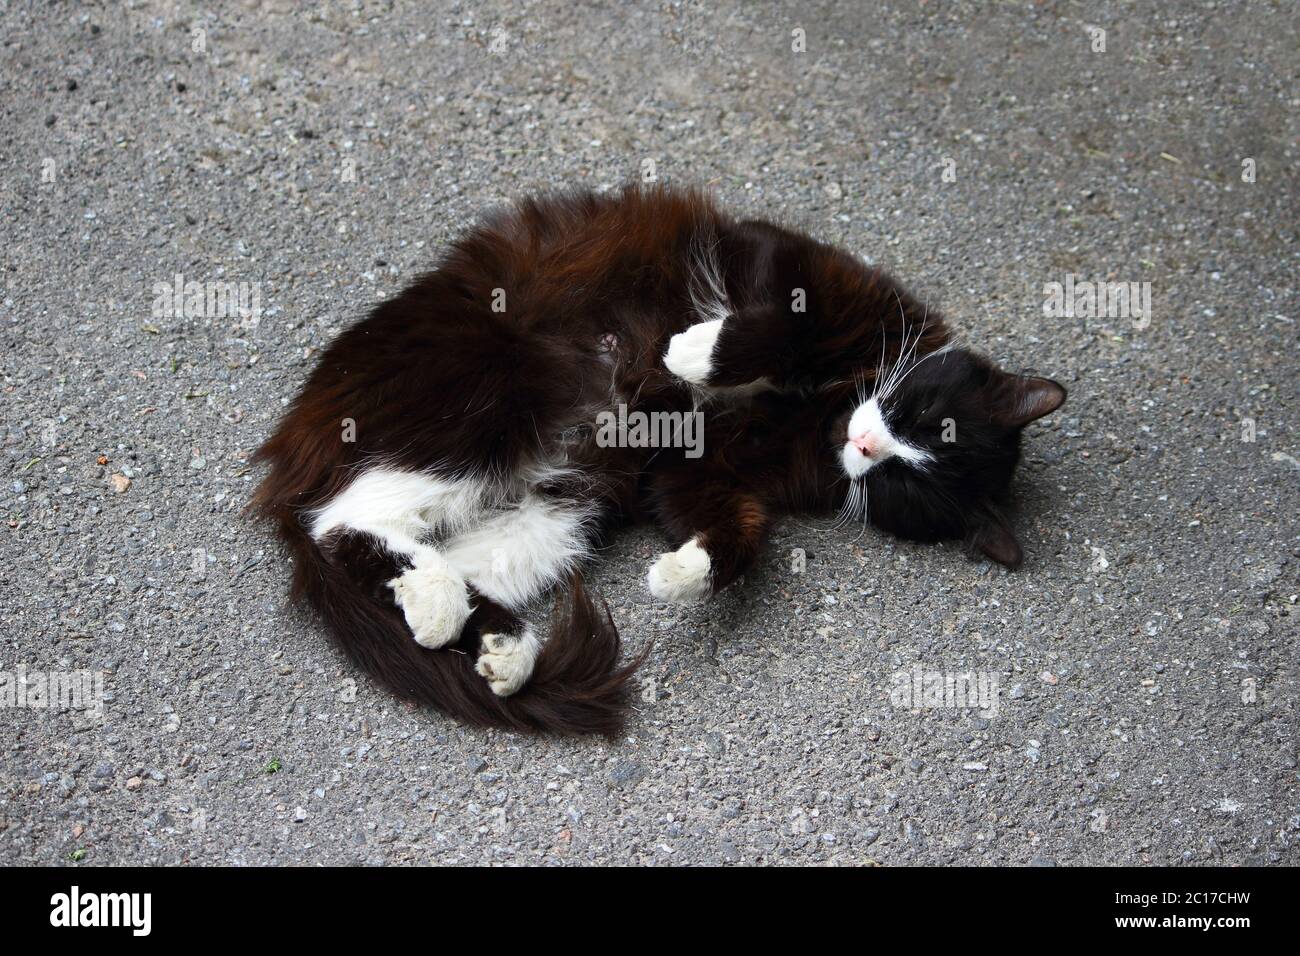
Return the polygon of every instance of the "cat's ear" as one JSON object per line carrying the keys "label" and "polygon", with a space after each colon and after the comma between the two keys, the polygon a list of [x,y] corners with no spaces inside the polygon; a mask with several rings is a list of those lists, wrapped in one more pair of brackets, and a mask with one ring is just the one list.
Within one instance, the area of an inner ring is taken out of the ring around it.
{"label": "cat's ear", "polygon": [[1023,561],[1023,551],[1019,542],[1006,522],[999,515],[984,513],[975,518],[974,523],[968,530],[967,539],[968,546],[971,551],[977,550],[990,559],[1011,569],[1017,568]]}
{"label": "cat's ear", "polygon": [[1066,389],[1052,379],[1035,376],[1007,374],[1005,378],[998,399],[999,408],[996,413],[998,421],[1009,427],[1021,427],[1054,411],[1062,405],[1066,397]]}

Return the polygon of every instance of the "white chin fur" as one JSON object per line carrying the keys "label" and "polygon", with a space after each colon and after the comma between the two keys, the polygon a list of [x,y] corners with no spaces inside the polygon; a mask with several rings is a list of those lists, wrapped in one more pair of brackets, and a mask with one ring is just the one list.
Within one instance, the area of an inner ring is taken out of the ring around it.
{"label": "white chin fur", "polygon": [[654,597],[661,601],[676,603],[692,603],[704,600],[711,592],[710,571],[711,563],[708,552],[693,539],[674,552],[661,554],[648,573],[648,586]]}
{"label": "white chin fur", "polygon": [[897,457],[918,468],[922,468],[933,459],[931,453],[923,449],[917,448],[895,436],[885,420],[877,399],[873,397],[856,408],[849,421],[846,440],[866,433],[875,437],[876,453],[873,457],[866,457],[848,440],[842,452],[842,464],[848,476],[855,479],[864,475],[874,466],[892,457]]}
{"label": "white chin fur", "polygon": [[679,378],[696,385],[706,385],[712,372],[712,354],[724,320],[719,319],[699,323],[672,337],[663,359],[664,366]]}
{"label": "white chin fur", "polygon": [[850,443],[845,444],[842,454],[842,464],[845,472],[850,479],[857,479],[866,474],[875,462],[861,453],[857,447]]}

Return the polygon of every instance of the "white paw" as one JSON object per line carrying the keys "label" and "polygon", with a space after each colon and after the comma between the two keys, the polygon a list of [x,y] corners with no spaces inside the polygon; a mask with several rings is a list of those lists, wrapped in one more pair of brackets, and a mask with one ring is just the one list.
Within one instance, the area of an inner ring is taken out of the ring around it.
{"label": "white paw", "polygon": [[713,368],[713,351],[725,319],[719,319],[699,323],[672,337],[663,359],[664,366],[676,376],[692,384],[707,385]]}
{"label": "white paw", "polygon": [[387,583],[394,593],[394,600],[401,609],[417,643],[431,649],[440,648],[458,638],[471,611],[464,579],[439,555],[421,555],[416,566]]}
{"label": "white paw", "polygon": [[661,554],[648,573],[648,584],[651,592],[658,600],[676,603],[690,603],[705,600],[711,593],[710,569],[711,564],[708,552],[693,539],[674,552]]}
{"label": "white paw", "polygon": [[498,634],[482,634],[483,650],[476,663],[476,671],[487,679],[493,692],[500,696],[508,696],[519,690],[531,676],[540,645],[531,629],[525,629],[521,636]]}

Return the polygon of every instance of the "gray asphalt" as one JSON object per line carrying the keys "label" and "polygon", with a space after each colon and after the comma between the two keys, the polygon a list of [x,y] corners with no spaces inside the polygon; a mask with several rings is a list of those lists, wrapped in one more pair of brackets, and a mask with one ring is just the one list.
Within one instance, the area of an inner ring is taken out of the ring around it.
{"label": "gray asphalt", "polygon": [[[101,673],[103,714],[30,706],[0,709],[0,863],[286,863],[1272,864],[1300,862],[1297,757],[1297,203],[1297,13],[1283,2],[845,4],[451,4],[195,5],[136,1],[125,5],[7,4],[0,13],[3,409],[0,671]],[[624,740],[539,740],[468,729],[397,702],[351,671],[306,614],[287,605],[285,560],[268,533],[240,515],[257,476],[248,461],[325,344],[345,325],[433,262],[439,247],[494,203],[546,186],[612,186],[640,176],[648,158],[664,182],[709,184],[730,208],[797,224],[893,269],[1001,363],[1057,376],[1071,391],[1062,412],[1030,428],[1017,492],[1026,563],[1016,574],[967,558],[957,546],[916,546],[812,517],[784,521],[756,572],[707,608],[655,605],[643,574],[665,542],[648,528],[621,533],[589,573],[633,652],[655,639]],[[1151,283],[1151,320],[1045,316],[1044,286],[1066,278]],[[995,712],[891,701],[894,673],[975,671],[999,687]],[[250,283],[261,315],[158,315],[155,287],[184,281]]]}

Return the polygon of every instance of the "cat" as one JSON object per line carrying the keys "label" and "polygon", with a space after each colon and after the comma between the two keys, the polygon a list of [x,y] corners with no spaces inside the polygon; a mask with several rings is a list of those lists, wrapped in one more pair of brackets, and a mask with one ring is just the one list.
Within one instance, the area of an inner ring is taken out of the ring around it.
{"label": "cat", "polygon": [[[526,199],[492,215],[453,244],[438,266],[334,339],[257,459],[270,467],[250,506],[273,521],[294,558],[294,591],[316,607],[347,656],[392,691],[471,724],[526,731],[617,734],[638,659],[620,667],[618,632],[585,592],[578,571],[607,529],[622,522],[654,518],[677,544],[648,567],[648,591],[661,602],[698,602],[730,585],[753,564],[772,522],[784,512],[831,511],[916,541],[964,538],[969,548],[1011,568],[1023,559],[1004,509],[1025,425],[1061,406],[1066,390],[1050,379],[1010,374],[954,342],[944,320],[881,271],[834,247],[766,221],[735,221],[699,191],[631,186],[616,193],[571,192]],[[621,414],[698,414],[702,427],[695,449],[611,442],[596,422],[621,407]],[[542,642],[521,614],[530,602],[559,587],[549,640]]]}

